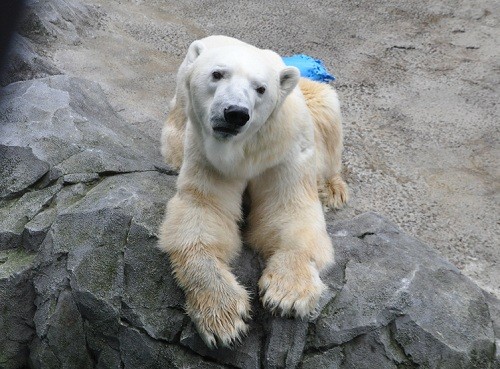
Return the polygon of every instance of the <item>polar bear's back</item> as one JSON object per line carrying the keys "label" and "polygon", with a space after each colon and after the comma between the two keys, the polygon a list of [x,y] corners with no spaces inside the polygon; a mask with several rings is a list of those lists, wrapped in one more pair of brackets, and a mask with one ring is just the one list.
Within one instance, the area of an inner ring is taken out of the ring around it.
{"label": "polar bear's back", "polygon": [[342,131],[340,105],[336,91],[328,85],[323,83],[315,82],[305,78],[301,78],[299,82],[299,87],[304,97],[315,127],[315,139],[317,155],[317,166],[319,175],[327,178],[340,170],[340,158],[342,150]]}

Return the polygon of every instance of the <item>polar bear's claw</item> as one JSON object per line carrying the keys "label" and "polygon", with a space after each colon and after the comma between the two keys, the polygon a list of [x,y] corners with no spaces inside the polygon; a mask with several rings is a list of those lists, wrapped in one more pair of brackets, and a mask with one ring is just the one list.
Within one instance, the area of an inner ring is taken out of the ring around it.
{"label": "polar bear's claw", "polygon": [[313,266],[305,266],[305,269],[310,269],[305,273],[296,274],[296,270],[281,268],[277,268],[273,270],[268,267],[264,272],[259,282],[260,293],[263,306],[271,311],[274,315],[291,316],[299,318],[306,318],[312,315],[316,311],[318,302],[322,294],[326,287],[320,279],[318,271]]}
{"label": "polar bear's claw", "polygon": [[208,328],[212,331],[207,330],[206,326],[204,327],[200,324],[196,324],[201,338],[210,349],[215,349],[219,347],[233,348],[234,346],[239,345],[247,334],[248,330],[248,325],[244,323],[242,319],[237,319],[232,327],[214,326]]}
{"label": "polar bear's claw", "polygon": [[191,317],[195,325],[200,336],[209,348],[226,347],[231,348],[242,340],[248,331],[248,326],[244,321],[250,319],[250,307],[248,294],[244,288],[238,285],[236,285],[226,291],[219,290],[220,294],[215,294],[211,295],[207,298],[188,296],[186,310]]}

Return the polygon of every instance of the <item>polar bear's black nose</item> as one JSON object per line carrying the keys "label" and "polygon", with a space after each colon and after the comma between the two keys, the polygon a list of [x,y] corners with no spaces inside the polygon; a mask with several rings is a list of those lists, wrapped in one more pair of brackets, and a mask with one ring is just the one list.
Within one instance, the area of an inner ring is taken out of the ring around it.
{"label": "polar bear's black nose", "polygon": [[224,117],[227,123],[238,127],[242,127],[247,123],[250,118],[248,108],[232,105],[224,109]]}

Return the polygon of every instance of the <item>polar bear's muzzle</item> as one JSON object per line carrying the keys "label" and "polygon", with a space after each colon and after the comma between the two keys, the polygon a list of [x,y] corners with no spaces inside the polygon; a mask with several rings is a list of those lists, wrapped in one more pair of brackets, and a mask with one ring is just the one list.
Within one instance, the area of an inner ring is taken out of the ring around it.
{"label": "polar bear's muzzle", "polygon": [[225,137],[231,135],[233,136],[238,134],[243,126],[249,121],[250,117],[248,109],[244,107],[235,105],[231,105],[224,109],[224,119],[219,120],[213,127],[214,131],[221,134]]}

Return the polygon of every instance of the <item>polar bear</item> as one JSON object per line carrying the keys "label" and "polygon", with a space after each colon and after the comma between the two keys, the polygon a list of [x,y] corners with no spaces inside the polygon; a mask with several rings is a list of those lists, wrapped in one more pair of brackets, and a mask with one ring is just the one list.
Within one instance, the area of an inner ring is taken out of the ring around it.
{"label": "polar bear", "polygon": [[333,262],[334,255],[331,241],[326,231],[323,208],[341,207],[348,199],[347,186],[340,174],[342,143],[340,108],[336,92],[327,85],[301,79],[297,68],[286,66],[278,54],[252,46],[236,39],[223,36],[211,36],[192,43],[178,72],[176,94],[171,103],[169,116],[162,132],[162,152],[168,164],[180,169],[175,196],[168,202],[165,218],[160,228],[159,247],[168,253],[175,277],[186,295],[186,311],[195,324],[200,335],[209,347],[230,346],[245,334],[250,313],[249,295],[231,272],[230,263],[237,255],[242,245],[238,223],[242,218],[241,204],[243,191],[248,190],[250,207],[244,239],[263,256],[266,265],[258,284],[263,305],[274,312],[289,316],[307,317],[314,311],[325,287],[319,273]]}

